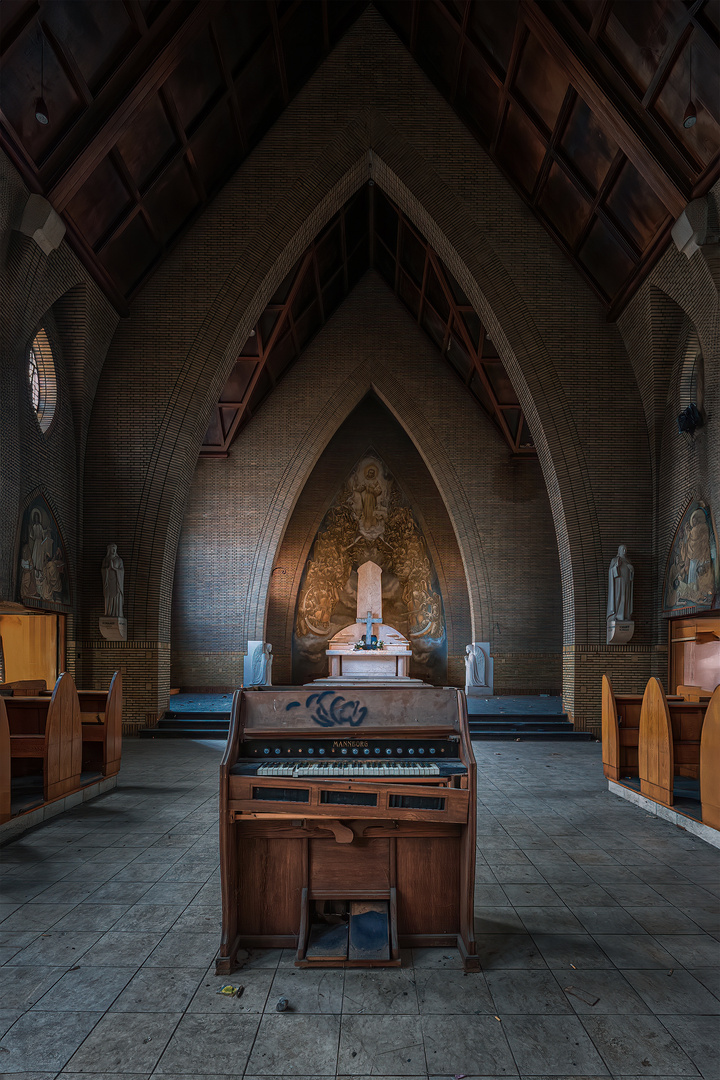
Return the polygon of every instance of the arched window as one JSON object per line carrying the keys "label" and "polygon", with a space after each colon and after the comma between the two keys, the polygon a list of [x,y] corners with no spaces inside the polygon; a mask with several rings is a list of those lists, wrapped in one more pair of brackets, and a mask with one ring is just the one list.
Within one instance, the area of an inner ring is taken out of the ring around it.
{"label": "arched window", "polygon": [[57,385],[55,367],[49,341],[45,330],[41,328],[38,332],[29,349],[26,372],[32,405],[42,432],[47,432],[53,420],[57,398]]}

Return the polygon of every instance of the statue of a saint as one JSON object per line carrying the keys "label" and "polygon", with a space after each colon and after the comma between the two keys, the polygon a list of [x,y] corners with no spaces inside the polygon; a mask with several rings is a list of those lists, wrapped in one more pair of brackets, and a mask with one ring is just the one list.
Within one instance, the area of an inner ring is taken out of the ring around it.
{"label": "statue of a saint", "polygon": [[102,563],[101,573],[103,582],[104,604],[104,616],[110,616],[123,619],[124,581],[124,562],[117,553],[117,546],[109,543],[106,555]]}
{"label": "statue of a saint", "polygon": [[479,687],[486,686],[485,677],[485,655],[482,649],[476,650],[474,646],[470,644],[466,646],[465,666],[466,670],[466,676],[465,683],[467,692],[468,688]]}
{"label": "statue of a saint", "polygon": [[383,532],[388,513],[387,507],[384,500],[384,488],[380,478],[379,469],[375,464],[370,463],[363,470],[362,478],[356,479],[352,496],[352,508],[360,527],[361,534],[367,538],[375,539]]}
{"label": "statue of a saint", "polygon": [[250,685],[255,686],[272,685],[271,680],[272,658],[272,645],[268,643],[259,643],[260,647],[256,647],[253,653],[252,659],[251,678]]}
{"label": "statue of a saint", "polygon": [[618,554],[612,559],[609,570],[608,587],[607,620],[613,618],[619,621],[627,621],[632,618],[633,608],[633,591],[634,569],[631,563],[626,558],[627,547],[621,544],[618,549]]}

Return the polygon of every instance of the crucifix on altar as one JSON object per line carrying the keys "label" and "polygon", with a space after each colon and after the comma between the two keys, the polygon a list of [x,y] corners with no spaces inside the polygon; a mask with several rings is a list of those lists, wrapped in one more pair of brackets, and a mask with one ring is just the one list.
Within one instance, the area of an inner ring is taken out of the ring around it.
{"label": "crucifix on altar", "polygon": [[366,616],[357,618],[355,622],[363,623],[366,625],[365,640],[365,645],[367,649],[370,649],[372,644],[372,628],[373,624],[382,624],[382,618],[374,618],[371,610],[368,610]]}

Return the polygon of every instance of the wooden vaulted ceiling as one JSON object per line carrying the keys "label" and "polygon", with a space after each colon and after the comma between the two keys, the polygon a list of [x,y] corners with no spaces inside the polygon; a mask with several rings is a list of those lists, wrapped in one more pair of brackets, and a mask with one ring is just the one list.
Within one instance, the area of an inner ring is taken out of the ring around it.
{"label": "wooden vaulted ceiling", "polygon": [[[0,142],[32,190],[43,194],[66,221],[70,242],[121,313],[177,240],[200,213],[367,4],[367,0],[2,0],[0,7]],[[670,226],[690,199],[704,194],[720,174],[720,35],[717,0],[375,0],[377,8],[614,316],[626,302],[668,242]],[[34,102],[41,92],[41,68],[50,124],[36,122]],[[690,99],[698,112],[695,127],[683,128],[683,115]]]}
{"label": "wooden vaulted ceiling", "polygon": [[354,195],[307,248],[273,296],[242,349],[216,407],[201,450],[202,457],[226,457],[234,440],[259,406],[371,265],[377,270],[431,340],[499,430],[514,456],[535,455],[533,440],[509,378],[493,344],[465,293],[434,251],[403,214],[375,185],[367,185]]}

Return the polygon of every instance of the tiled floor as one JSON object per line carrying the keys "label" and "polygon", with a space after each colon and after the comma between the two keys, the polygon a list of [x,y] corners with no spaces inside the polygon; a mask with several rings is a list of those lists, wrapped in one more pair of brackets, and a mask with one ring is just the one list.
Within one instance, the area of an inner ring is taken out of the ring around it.
{"label": "tiled floor", "polygon": [[[211,964],[220,936],[216,801],[220,744],[128,740],[118,790],[50,822],[0,852],[0,1077],[161,1077],[165,1080],[278,1077],[531,1077],[714,1078],[720,1077],[720,852],[606,792],[597,744],[477,743],[479,801],[476,912],[482,974],[464,975],[454,952],[417,949],[398,971],[299,971],[285,951],[258,952],[233,979],[246,987],[240,1000],[218,996]],[[288,997],[292,1010],[278,1015],[274,1006],[280,996]]]}

